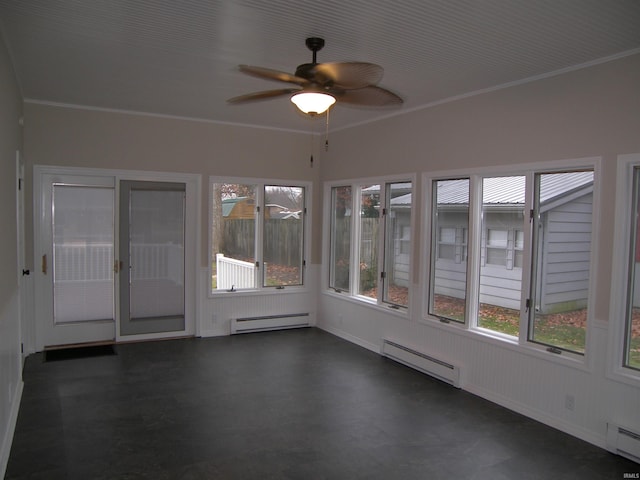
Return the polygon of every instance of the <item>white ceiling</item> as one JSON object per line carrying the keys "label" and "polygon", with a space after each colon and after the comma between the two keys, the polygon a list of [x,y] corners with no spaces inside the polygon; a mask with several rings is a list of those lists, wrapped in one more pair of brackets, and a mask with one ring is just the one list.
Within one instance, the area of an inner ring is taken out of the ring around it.
{"label": "white ceiling", "polygon": [[226,105],[226,99],[251,92],[285,87],[290,85],[246,76],[235,68],[240,63],[293,72],[298,64],[311,62],[311,53],[303,43],[307,36],[325,37],[326,47],[318,53],[318,61],[366,61],[382,65],[386,71],[380,85],[404,97],[404,106],[393,109],[356,108],[336,105],[330,116],[332,130],[432,104],[446,99],[640,51],[640,0],[269,0],[0,0],[0,26],[14,63],[24,98],[29,100],[141,112],[302,131],[323,131],[324,119],[310,120],[297,113],[286,97],[244,105]]}

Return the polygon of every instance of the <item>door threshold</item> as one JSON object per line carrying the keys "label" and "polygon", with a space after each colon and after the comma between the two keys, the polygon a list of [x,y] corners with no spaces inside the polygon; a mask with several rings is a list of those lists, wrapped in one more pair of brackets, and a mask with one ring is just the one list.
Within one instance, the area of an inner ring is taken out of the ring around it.
{"label": "door threshold", "polygon": [[110,340],[106,341],[86,342],[67,344],[55,345],[45,346],[43,351],[48,351],[65,349],[76,348],[90,347],[97,346],[112,345],[116,344],[116,340]]}
{"label": "door threshold", "polygon": [[192,334],[187,335],[173,336],[165,337],[147,338],[143,338],[135,339],[135,338],[124,340],[120,340],[114,343],[117,345],[129,344],[136,343],[140,343],[157,342],[171,340],[180,340],[185,339],[196,338],[196,336]]}

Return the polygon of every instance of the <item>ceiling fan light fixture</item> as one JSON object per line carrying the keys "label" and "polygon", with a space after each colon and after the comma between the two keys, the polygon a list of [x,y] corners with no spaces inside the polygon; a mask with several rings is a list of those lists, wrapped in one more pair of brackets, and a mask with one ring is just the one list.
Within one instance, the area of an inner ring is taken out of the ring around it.
{"label": "ceiling fan light fixture", "polygon": [[336,102],[336,99],[330,94],[318,92],[302,92],[294,94],[291,98],[291,101],[296,105],[299,110],[306,114],[317,115],[324,113]]}

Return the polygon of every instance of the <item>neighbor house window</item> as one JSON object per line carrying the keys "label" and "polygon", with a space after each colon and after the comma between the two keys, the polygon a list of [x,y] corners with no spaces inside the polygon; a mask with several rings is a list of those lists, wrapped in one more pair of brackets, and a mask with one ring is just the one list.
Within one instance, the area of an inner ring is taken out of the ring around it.
{"label": "neighbor house window", "polygon": [[304,285],[305,247],[306,185],[283,185],[240,180],[236,181],[211,181],[212,200],[211,207],[211,276],[213,292],[248,290],[270,287],[280,288]]}
{"label": "neighbor house window", "polygon": [[[502,339],[557,354],[568,353],[582,355],[585,351],[591,264],[592,220],[594,177],[594,169],[573,169],[548,172],[531,171],[518,175],[484,176],[479,174],[463,179],[431,180],[431,246],[428,314],[441,320],[459,322],[464,329],[478,329]],[[635,337],[629,332],[627,344],[633,344]]]}
{"label": "neighbor house window", "polygon": [[411,241],[411,216],[412,194],[411,182],[384,182],[380,181],[330,187],[330,196],[329,283],[329,289],[378,304],[385,304],[393,308],[408,307],[409,297]]}
{"label": "neighbor house window", "polygon": [[525,191],[525,176],[503,176],[501,177],[486,177],[482,179],[482,224],[481,253],[479,287],[477,326],[503,334],[518,336],[520,316],[520,307],[522,291],[522,270],[514,267],[516,231],[522,231],[524,223]]}

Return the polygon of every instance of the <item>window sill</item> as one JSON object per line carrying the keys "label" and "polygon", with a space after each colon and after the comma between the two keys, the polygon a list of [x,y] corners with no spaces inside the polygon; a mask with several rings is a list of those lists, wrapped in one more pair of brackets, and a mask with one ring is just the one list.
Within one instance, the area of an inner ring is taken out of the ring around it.
{"label": "window sill", "polygon": [[290,286],[282,289],[278,289],[274,287],[270,287],[262,289],[250,289],[236,290],[232,292],[225,290],[215,291],[211,291],[207,294],[209,299],[218,298],[253,296],[280,295],[287,294],[294,294],[309,293],[309,288],[304,286]]}
{"label": "window sill", "polygon": [[408,307],[393,308],[386,304],[378,304],[376,300],[367,297],[351,295],[346,292],[339,293],[332,290],[324,290],[323,294],[334,298],[338,298],[348,302],[360,305],[382,312],[390,314],[400,318],[409,319],[410,317]]}
{"label": "window sill", "polygon": [[586,356],[577,355],[566,352],[560,355],[546,351],[545,347],[528,343],[523,344],[515,337],[492,332],[486,329],[467,329],[465,325],[453,322],[447,323],[440,322],[439,318],[431,317],[419,319],[419,323],[444,330],[461,336],[486,343],[553,363],[562,365],[587,372],[591,371],[586,360]]}
{"label": "window sill", "polygon": [[633,387],[640,387],[640,372],[628,368],[622,367],[618,367],[609,370],[606,375],[607,378],[618,383],[623,383],[629,385]]}

